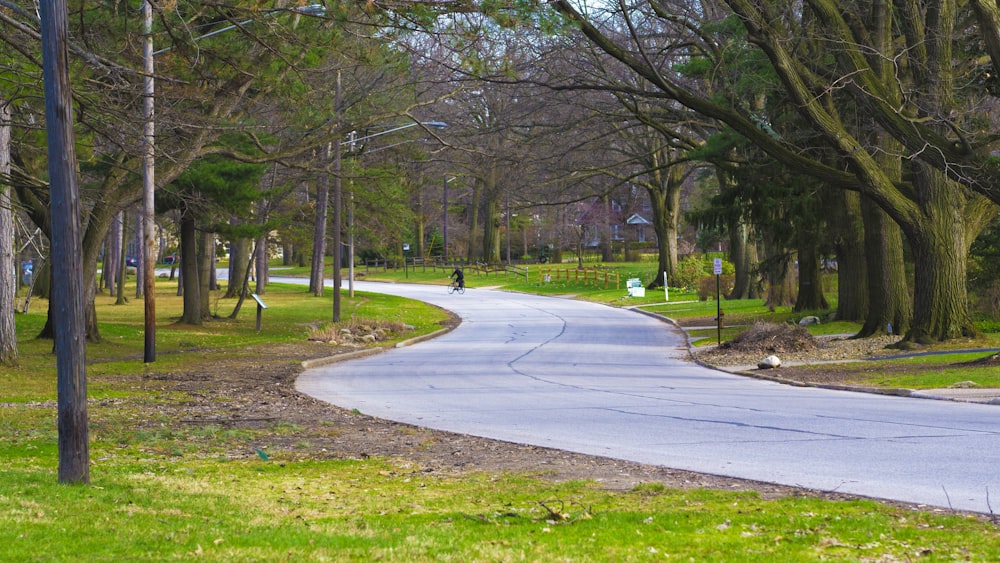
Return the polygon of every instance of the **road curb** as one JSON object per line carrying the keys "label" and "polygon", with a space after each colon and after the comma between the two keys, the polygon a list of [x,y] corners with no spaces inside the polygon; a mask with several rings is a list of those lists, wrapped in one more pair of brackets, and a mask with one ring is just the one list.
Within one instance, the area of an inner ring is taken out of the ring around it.
{"label": "road curb", "polygon": [[[744,368],[734,369],[712,365],[699,360],[692,350],[690,337],[686,330],[672,319],[660,314],[643,310],[635,307],[634,310],[651,317],[658,318],[674,326],[684,334],[687,347],[688,355],[692,362],[702,367],[736,375],[769,381],[786,385],[882,395],[957,402],[961,402],[1000,406],[1000,392],[993,398],[974,399],[963,396],[960,392],[951,392],[947,389],[928,389],[916,390],[905,388],[879,388],[845,385],[813,383],[784,378],[779,375],[772,375],[767,373],[750,371]],[[845,360],[846,363],[858,360]]]}
{"label": "road curb", "polygon": [[344,361],[365,357],[381,353],[391,348],[400,348],[404,347],[435,338],[453,330],[453,327],[446,327],[424,335],[420,335],[397,343],[391,346],[381,346],[354,351],[310,360],[306,360],[301,362],[303,369],[310,369]]}

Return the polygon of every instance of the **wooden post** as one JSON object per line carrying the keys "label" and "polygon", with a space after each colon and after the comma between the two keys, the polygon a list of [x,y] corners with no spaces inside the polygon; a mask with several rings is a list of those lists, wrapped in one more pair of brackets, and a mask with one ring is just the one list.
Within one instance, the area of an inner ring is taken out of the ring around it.
{"label": "wooden post", "polygon": [[[342,191],[341,178],[342,173],[341,152],[341,144],[339,136],[334,144],[334,177],[332,241],[333,267],[332,277],[333,303],[333,313],[332,318],[333,322],[339,322],[341,318],[341,264],[342,260],[341,225]],[[338,70],[336,81],[335,100],[335,112],[339,135],[342,114],[341,101],[341,74]]]}
{"label": "wooden post", "polygon": [[89,483],[89,442],[85,358],[85,325],[83,281],[79,274],[82,270],[80,224],[79,186],[76,174],[76,158],[74,145],[72,99],[67,50],[68,18],[66,0],[52,0],[40,2],[42,50],[49,180],[50,186],[52,293],[51,306],[59,320],[55,324],[55,346],[57,373],[57,417],[59,461],[58,478],[61,483]]}
{"label": "wooden post", "polygon": [[154,93],[155,93],[152,27],[152,0],[144,0],[142,8],[144,41],[143,48],[144,69],[143,82],[143,105],[144,131],[142,191],[142,215],[143,243],[140,252],[142,257],[144,312],[144,363],[153,363],[156,358],[155,283],[155,269],[157,254],[154,200],[155,174],[154,140],[155,134]]}

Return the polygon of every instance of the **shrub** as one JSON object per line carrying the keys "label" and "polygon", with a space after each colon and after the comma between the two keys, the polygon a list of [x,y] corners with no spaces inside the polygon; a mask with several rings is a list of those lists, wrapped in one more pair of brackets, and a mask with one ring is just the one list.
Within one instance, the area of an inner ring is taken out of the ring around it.
{"label": "shrub", "polygon": [[676,273],[673,280],[671,280],[671,285],[682,288],[693,288],[700,287],[701,280],[708,272],[706,262],[699,256],[692,255],[684,258],[679,262]]}
{"label": "shrub", "polygon": [[701,278],[698,288],[698,293],[700,301],[706,301],[711,298],[715,299],[717,290],[723,298],[732,292],[735,282],[735,276],[732,274],[723,274],[716,281],[716,276],[712,275],[708,275]]}

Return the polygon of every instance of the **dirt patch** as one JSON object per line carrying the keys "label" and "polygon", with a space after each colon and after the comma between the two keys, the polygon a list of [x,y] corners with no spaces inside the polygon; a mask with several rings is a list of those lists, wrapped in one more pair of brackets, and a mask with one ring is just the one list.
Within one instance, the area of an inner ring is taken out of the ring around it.
{"label": "dirt patch", "polygon": [[955,364],[955,367],[991,367],[1000,366],[1000,354],[992,354],[992,355],[966,362]]}
{"label": "dirt patch", "polygon": [[[181,392],[188,400],[154,405],[139,424],[162,426],[166,420],[175,425],[255,429],[256,439],[234,445],[230,458],[252,458],[260,450],[284,459],[361,459],[373,457],[403,459],[416,463],[424,473],[458,474],[470,471],[501,472],[524,472],[557,481],[574,480],[593,480],[612,490],[626,490],[640,483],[658,482],[673,488],[708,488],[757,491],[764,498],[807,495],[838,499],[855,498],[832,491],[817,491],[685,471],[422,428],[375,418],[327,404],[295,391],[294,383],[302,368],[300,362],[357,350],[312,342],[251,347],[194,369],[144,376],[143,385],[160,387],[166,392]],[[922,509],[901,503],[888,503],[908,508]]]}
{"label": "dirt patch", "polygon": [[720,346],[723,351],[752,352],[760,354],[772,354],[813,350],[817,348],[817,341],[807,329],[798,325],[776,324],[757,322],[748,329]]}
{"label": "dirt patch", "polygon": [[274,457],[301,459],[332,459],[399,458],[417,462],[424,472],[457,473],[468,471],[526,472],[557,480],[594,479],[613,489],[627,489],[644,482],[660,482],[673,487],[711,487],[738,490],[757,490],[767,497],[801,494],[797,489],[696,473],[422,428],[372,417],[328,404],[297,392],[294,386],[303,360],[316,359],[357,349],[309,343],[297,345],[252,347],[195,370],[149,376],[147,383],[154,384],[169,392],[182,392],[190,401],[157,405],[155,416],[146,417],[154,427],[166,418],[176,424],[252,428],[259,431],[281,426],[285,431],[269,432],[229,454],[232,458],[253,458],[259,448]]}

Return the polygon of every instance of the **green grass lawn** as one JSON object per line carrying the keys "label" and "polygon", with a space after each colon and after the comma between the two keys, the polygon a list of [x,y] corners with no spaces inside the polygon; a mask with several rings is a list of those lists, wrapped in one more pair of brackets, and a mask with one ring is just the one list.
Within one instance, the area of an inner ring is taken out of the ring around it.
{"label": "green grass lawn", "polygon": [[[236,302],[213,296],[212,308],[222,318],[197,326],[179,325],[180,303],[169,282],[160,281],[157,294],[158,358],[154,364],[142,364],[142,300],[133,298],[124,306],[103,295],[96,304],[104,342],[87,346],[88,384],[92,404],[90,485],[58,485],[54,362],[50,342],[33,338],[44,324],[47,303],[36,299],[29,315],[17,315],[21,366],[0,369],[0,561],[75,561],[199,559],[213,561],[373,560],[420,561],[812,561],[1000,560],[1000,531],[990,519],[930,510],[916,511],[870,501],[831,501],[809,496],[763,499],[757,493],[698,489],[675,490],[650,482],[626,491],[611,491],[594,481],[552,482],[545,475],[463,471],[429,472],[407,459],[333,459],[312,454],[307,443],[290,450],[271,449],[252,459],[228,453],[273,436],[295,436],[296,427],[279,420],[253,428],[232,428],[210,423],[181,423],[160,411],[158,404],[182,405],[198,390],[170,391],[156,382],[181,366],[188,368],[247,350],[248,345],[301,341],[332,317],[331,298],[310,296],[302,286],[272,285],[262,297],[268,305],[259,334],[255,329],[255,307],[247,302],[236,319],[226,319]],[[343,300],[344,316],[395,319],[415,327],[406,337],[436,330],[447,317],[441,310],[398,298],[361,292]],[[623,290],[563,287],[555,291],[619,305],[662,304],[662,294],[633,299],[622,296]],[[704,318],[715,306],[672,291],[671,304],[649,307],[672,318]],[[725,303],[727,319],[767,317],[759,303]],[[532,286],[470,276],[471,287],[499,286],[531,292]],[[413,281],[447,283],[446,273],[408,272]]]}
{"label": "green grass lawn", "polygon": [[[995,526],[977,518],[893,509],[870,501],[824,501],[806,496],[763,501],[756,494],[709,490],[677,491],[649,483],[625,492],[610,492],[591,482],[552,483],[533,476],[476,473],[453,476],[430,475],[403,461],[284,462],[279,459],[233,462],[154,459],[95,463],[96,478],[90,486],[62,486],[54,483],[54,475],[6,455],[3,463],[4,491],[0,496],[0,560],[138,560],[197,559],[215,561],[325,561],[366,560],[430,561],[659,561],[666,559],[705,561],[894,561],[995,560],[1000,554],[1000,538]],[[44,463],[42,451],[33,450],[33,458]]]}

